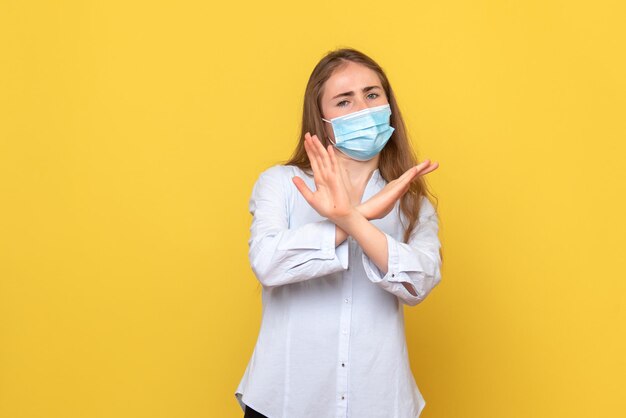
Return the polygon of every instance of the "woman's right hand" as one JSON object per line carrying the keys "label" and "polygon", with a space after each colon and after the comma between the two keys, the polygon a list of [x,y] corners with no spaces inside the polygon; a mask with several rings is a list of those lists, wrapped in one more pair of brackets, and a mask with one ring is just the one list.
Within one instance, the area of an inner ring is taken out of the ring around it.
{"label": "woman's right hand", "polygon": [[344,218],[357,212],[351,200],[350,194],[344,182],[344,178],[332,145],[328,145],[328,150],[323,146],[316,135],[311,136],[307,131],[304,140],[304,145],[313,171],[316,190],[312,192],[302,178],[295,176],[291,179],[299,191],[312,208],[316,210],[321,216],[327,218],[335,223],[339,219]]}
{"label": "woman's right hand", "polygon": [[383,218],[392,210],[397,200],[401,198],[409,189],[411,181],[420,176],[435,170],[439,165],[437,162],[431,163],[429,159],[409,169],[398,178],[390,182],[376,194],[365,202],[357,206],[357,210],[368,220]]}

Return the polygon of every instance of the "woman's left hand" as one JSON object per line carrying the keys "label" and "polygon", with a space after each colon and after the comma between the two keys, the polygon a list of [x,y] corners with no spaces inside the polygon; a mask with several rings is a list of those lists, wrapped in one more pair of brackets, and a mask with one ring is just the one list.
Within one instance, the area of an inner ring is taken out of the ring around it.
{"label": "woman's left hand", "polygon": [[313,171],[316,188],[315,192],[311,191],[302,178],[294,176],[292,180],[299,191],[310,205],[322,216],[331,220],[339,219],[352,214],[355,209],[351,203],[349,194],[340,171],[341,170],[332,145],[325,149],[316,135],[311,136],[308,132],[305,134],[304,145]]}
{"label": "woman's left hand", "polygon": [[376,219],[380,219],[386,216],[394,207],[396,202],[409,190],[410,184],[413,180],[435,170],[439,166],[438,162],[431,163],[429,159],[409,169],[397,179],[391,181],[382,189],[368,200],[357,206],[357,210],[369,220]]}

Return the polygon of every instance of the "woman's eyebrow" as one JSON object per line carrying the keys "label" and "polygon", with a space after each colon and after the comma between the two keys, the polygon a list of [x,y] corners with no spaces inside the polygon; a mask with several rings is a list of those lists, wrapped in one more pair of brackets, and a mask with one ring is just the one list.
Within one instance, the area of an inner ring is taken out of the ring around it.
{"label": "woman's eyebrow", "polygon": [[[346,96],[352,96],[354,95],[354,91],[351,91],[347,92],[341,93],[333,97],[331,100],[333,100],[339,97]],[[369,91],[375,88],[380,88],[380,86],[375,85],[373,86],[368,86],[363,88],[362,91],[365,92]]]}

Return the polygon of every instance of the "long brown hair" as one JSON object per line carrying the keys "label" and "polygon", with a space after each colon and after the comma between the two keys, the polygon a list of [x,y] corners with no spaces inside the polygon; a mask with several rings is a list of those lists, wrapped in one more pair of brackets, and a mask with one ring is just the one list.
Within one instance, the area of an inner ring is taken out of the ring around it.
{"label": "long brown hair", "polygon": [[[395,130],[380,154],[379,165],[379,171],[382,177],[388,182],[397,178],[410,168],[417,164],[417,159],[414,151],[410,144],[407,131],[393,91],[387,77],[381,67],[372,59],[361,52],[351,48],[341,48],[327,53],[318,63],[313,70],[307,84],[304,97],[301,133],[295,150],[285,165],[294,165],[308,171],[312,168],[304,147],[304,137],[306,132],[317,135],[326,148],[329,142],[325,134],[322,118],[320,103],[325,83],[336,70],[350,61],[366,66],[377,73],[387,97],[391,110],[391,117],[390,124]],[[403,238],[404,242],[408,242],[411,232],[419,220],[420,198],[428,193],[436,199],[429,190],[426,181],[420,175],[417,179],[413,180],[408,191],[400,200],[400,207],[407,223],[402,225],[405,229]]]}

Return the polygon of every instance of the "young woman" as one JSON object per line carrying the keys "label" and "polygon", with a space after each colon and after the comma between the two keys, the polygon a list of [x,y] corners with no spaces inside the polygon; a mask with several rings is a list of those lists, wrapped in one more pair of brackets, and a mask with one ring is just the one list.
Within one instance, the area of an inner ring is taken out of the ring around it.
{"label": "young woman", "polygon": [[441,260],[437,212],[426,196],[427,188],[423,176],[439,166],[427,160],[417,165],[393,91],[383,70],[371,58],[353,49],[340,49],[328,53],[314,68],[305,91],[301,139],[289,162],[266,169],[255,183],[250,201],[250,211],[253,216],[249,246],[249,257],[253,271],[262,285],[262,323],[254,351],[235,394],[246,417],[303,418],[355,417],[362,418],[406,418],[419,416],[425,403],[411,372],[404,330],[403,305],[413,306],[421,302],[441,280]]}

